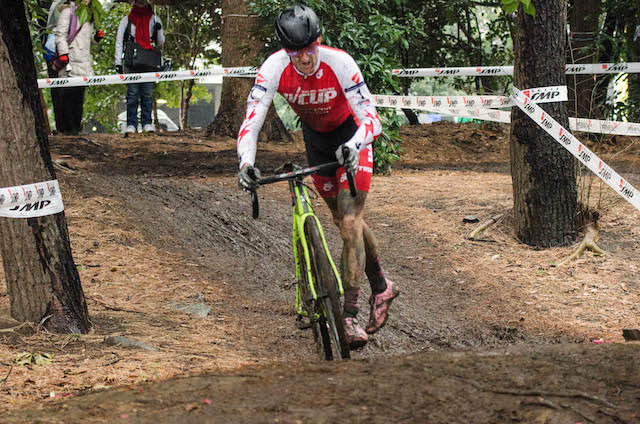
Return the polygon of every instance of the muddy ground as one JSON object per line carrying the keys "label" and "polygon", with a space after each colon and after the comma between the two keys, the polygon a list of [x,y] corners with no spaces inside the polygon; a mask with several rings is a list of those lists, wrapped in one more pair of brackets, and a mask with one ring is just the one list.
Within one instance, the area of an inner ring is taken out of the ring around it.
{"label": "muddy ground", "polygon": [[[403,290],[387,326],[348,362],[327,363],[314,359],[311,333],[296,329],[293,311],[294,279],[290,240],[290,202],[285,185],[271,185],[261,189],[261,219],[251,220],[249,197],[236,187],[235,141],[231,139],[206,139],[199,133],[122,136],[51,137],[50,142],[64,196],[73,252],[81,277],[94,329],[87,335],[53,335],[28,326],[0,333],[0,422],[273,422],[586,423],[640,423],[640,344],[624,341],[621,330],[640,327],[638,264],[640,257],[640,213],[586,173],[581,178],[583,199],[600,212],[598,245],[608,253],[604,257],[588,253],[567,265],[555,266],[571,254],[573,246],[539,250],[520,244],[513,235],[510,210],[512,199],[508,160],[508,127],[497,125],[459,125],[444,123],[403,129],[404,162],[397,164],[392,175],[374,177],[366,218],[381,244],[384,270]],[[640,147],[633,139],[620,137],[592,144],[595,151],[636,187],[640,186]],[[261,143],[257,161],[265,175],[287,159],[305,162],[299,133],[292,144]],[[481,222],[500,213],[504,216],[475,242],[466,238],[478,224],[463,223],[464,216],[475,215]],[[325,226],[334,257],[339,257],[339,239],[319,198],[316,209]],[[123,336],[154,346],[154,351],[105,344],[106,336]],[[50,364],[18,365],[16,358],[23,352],[54,355]],[[8,295],[0,282],[0,326],[11,327]],[[186,313],[177,306],[204,302],[213,309],[205,318]],[[368,290],[363,283],[361,320],[366,321]]]}

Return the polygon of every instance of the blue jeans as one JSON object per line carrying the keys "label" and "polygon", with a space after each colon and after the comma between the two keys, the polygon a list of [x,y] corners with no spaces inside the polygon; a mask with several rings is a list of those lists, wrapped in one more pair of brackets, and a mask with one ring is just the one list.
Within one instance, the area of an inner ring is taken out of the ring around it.
{"label": "blue jeans", "polygon": [[153,94],[154,82],[147,82],[145,83],[136,83],[127,85],[126,107],[127,113],[127,126],[132,125],[137,129],[138,125],[138,104],[140,104],[141,114],[141,121],[142,125],[152,124]]}

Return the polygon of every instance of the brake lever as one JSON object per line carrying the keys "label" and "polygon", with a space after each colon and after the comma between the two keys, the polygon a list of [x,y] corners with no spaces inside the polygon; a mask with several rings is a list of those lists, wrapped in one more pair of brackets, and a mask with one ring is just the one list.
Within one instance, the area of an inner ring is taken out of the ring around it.
{"label": "brake lever", "polygon": [[[252,215],[253,219],[258,219],[259,215],[259,201],[257,193],[257,188],[250,190],[251,194],[252,206]],[[253,168],[252,168],[247,171],[250,178],[257,182],[257,177]]]}
{"label": "brake lever", "polygon": [[[350,193],[352,197],[356,197],[356,188],[355,183],[354,174],[346,170],[345,169],[349,185]],[[343,159],[345,160],[348,158],[351,153],[348,147],[343,145],[342,149]]]}
{"label": "brake lever", "polygon": [[259,218],[259,203],[257,194],[257,190],[251,190],[252,208],[252,216],[254,220]]}

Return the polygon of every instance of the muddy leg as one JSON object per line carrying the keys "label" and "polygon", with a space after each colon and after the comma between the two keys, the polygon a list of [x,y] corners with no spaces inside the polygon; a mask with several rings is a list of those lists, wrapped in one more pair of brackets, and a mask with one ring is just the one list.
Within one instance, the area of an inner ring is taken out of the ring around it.
{"label": "muddy leg", "polygon": [[356,197],[352,198],[348,190],[341,190],[335,199],[325,199],[332,213],[334,222],[338,226],[343,242],[343,248],[341,262],[342,279],[345,292],[345,299],[344,310],[346,316],[356,317],[358,310],[359,285],[365,270],[366,258],[363,215],[366,192],[358,191]]}
{"label": "muddy leg", "polygon": [[365,247],[366,259],[365,272],[370,283],[371,289],[373,294],[383,293],[386,289],[386,281],[380,263],[377,242],[371,230],[367,224],[363,221],[363,234]]}

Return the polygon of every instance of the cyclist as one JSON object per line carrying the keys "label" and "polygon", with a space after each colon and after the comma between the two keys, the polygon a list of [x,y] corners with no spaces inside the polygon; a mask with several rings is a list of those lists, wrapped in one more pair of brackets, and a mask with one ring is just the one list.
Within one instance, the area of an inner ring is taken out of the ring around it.
{"label": "cyclist", "polygon": [[[238,175],[240,187],[251,190],[256,186],[254,178],[259,178],[259,171],[254,165],[257,148],[257,140],[268,110],[276,91],[284,97],[301,119],[308,163],[312,166],[337,159],[342,166],[332,171],[313,175],[314,185],[329,207],[335,224],[339,227],[343,245],[341,269],[345,292],[344,309],[345,333],[352,349],[366,345],[369,334],[373,334],[385,324],[390,303],[400,294],[396,284],[385,278],[380,263],[377,244],[371,230],[363,220],[365,200],[371,183],[373,158],[372,142],[381,133],[381,123],[360,70],[353,58],[344,51],[321,45],[321,23],[313,10],[306,6],[295,5],[286,8],[276,17],[275,27],[282,49],[272,54],[261,66],[247,101],[247,113],[238,133],[237,146],[240,170]],[[368,278],[372,289],[370,318],[365,332],[357,323],[359,287],[364,272]],[[354,199],[350,194],[345,171],[354,172],[357,194]],[[349,153],[347,157],[342,155],[342,146],[347,146]]]}

